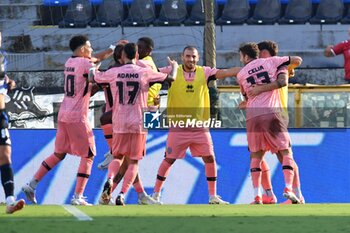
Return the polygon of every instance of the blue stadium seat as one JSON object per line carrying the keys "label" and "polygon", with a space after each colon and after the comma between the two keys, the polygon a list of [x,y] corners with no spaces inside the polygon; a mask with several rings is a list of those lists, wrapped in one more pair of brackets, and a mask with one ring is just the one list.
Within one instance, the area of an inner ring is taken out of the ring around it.
{"label": "blue stadium seat", "polygon": [[40,25],[58,25],[59,22],[63,19],[68,6],[71,2],[73,0],[43,0],[41,5],[39,9],[40,21],[39,20]]}
{"label": "blue stadium seat", "polygon": [[62,28],[85,28],[92,19],[92,5],[90,1],[88,0],[72,0],[71,4],[69,5],[63,20],[59,23],[59,27]]}
{"label": "blue stadium seat", "polygon": [[147,26],[151,24],[155,19],[156,18],[155,9],[155,5],[153,0],[134,0],[131,4],[128,14],[128,15],[127,19],[122,22],[123,27],[124,26]]}
{"label": "blue stadium seat", "polygon": [[[200,0],[197,0],[192,7],[190,16],[189,17],[184,23],[186,25],[204,25],[205,23],[205,16],[204,5],[204,1]],[[214,13],[214,20],[216,20],[218,16],[218,5],[216,2],[214,5],[215,12]]]}
{"label": "blue stadium seat", "polygon": [[93,6],[94,5],[101,5],[104,0],[90,0]]}
{"label": "blue stadium seat", "polygon": [[[195,4],[196,0],[185,0],[186,4],[192,5]],[[122,0],[123,4],[130,4],[134,1],[136,0]],[[157,4],[162,4],[166,1],[164,0],[154,0],[154,3]],[[217,0],[215,1],[219,4],[225,4],[227,0]]]}
{"label": "blue stadium seat", "polygon": [[310,23],[313,24],[334,24],[338,22],[343,18],[344,6],[343,1],[341,0],[320,0],[320,2],[317,9],[316,15],[310,19]]}
{"label": "blue stadium seat", "polygon": [[[280,3],[283,4],[288,4],[290,0],[280,0]],[[260,0],[249,0],[249,3],[252,4],[258,4],[256,3]],[[315,0],[318,1],[320,0]]]}
{"label": "blue stadium seat", "polygon": [[121,24],[121,23],[124,18],[124,12],[123,5],[121,1],[122,0],[103,0],[98,9],[96,17],[90,24],[91,27],[116,27]]}
{"label": "blue stadium seat", "polygon": [[285,15],[279,21],[280,24],[304,24],[311,18],[312,14],[312,4],[311,0],[289,0],[289,2],[287,6]]}
{"label": "blue stadium seat", "polygon": [[250,16],[250,6],[248,0],[227,0],[227,2],[224,7],[222,14],[222,15],[216,22],[216,24],[221,25],[239,24],[243,24]]}
{"label": "blue stadium seat", "polygon": [[43,0],[43,4],[41,5],[48,6],[68,6],[71,2],[73,0]]}
{"label": "blue stadium seat", "polygon": [[187,9],[186,4],[184,0],[165,0],[161,8],[159,17],[153,23],[154,25],[163,26],[167,26],[172,25],[172,26],[176,25],[180,25],[184,22],[187,17]]}
{"label": "blue stadium seat", "polygon": [[[43,0],[43,5],[46,6],[67,6],[73,1],[71,0]],[[89,1],[93,4],[91,5],[99,5],[104,1],[102,0],[91,0]]]}
{"label": "blue stadium seat", "polygon": [[280,0],[258,0],[258,1],[255,8],[253,16],[249,19],[247,21],[248,24],[273,24],[277,22],[280,19],[281,15],[281,4]]}

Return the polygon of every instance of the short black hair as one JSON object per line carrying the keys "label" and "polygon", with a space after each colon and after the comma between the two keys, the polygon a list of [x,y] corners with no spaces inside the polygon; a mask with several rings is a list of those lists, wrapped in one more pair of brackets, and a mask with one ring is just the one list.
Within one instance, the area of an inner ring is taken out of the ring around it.
{"label": "short black hair", "polygon": [[258,47],[260,51],[265,50],[267,50],[269,52],[271,56],[276,56],[278,53],[278,47],[277,43],[273,41],[265,40],[266,41],[262,41],[258,43]]}
{"label": "short black hair", "polygon": [[124,45],[124,50],[123,50],[127,58],[131,60],[136,58],[136,54],[138,50],[138,48],[136,44],[134,43],[128,43]]}
{"label": "short black hair", "polygon": [[188,50],[194,51],[195,49],[198,53],[198,50],[195,46],[189,45],[187,46],[183,49],[182,55],[183,54],[184,54],[185,51]]}
{"label": "short black hair", "polygon": [[119,64],[119,58],[120,60],[122,56],[122,52],[124,48],[124,44],[119,44],[115,47],[114,51],[113,56],[115,62]]}
{"label": "short black hair", "polygon": [[141,41],[145,43],[147,49],[153,50],[154,48],[154,41],[149,37],[142,37],[137,40],[140,41]]}
{"label": "short black hair", "polygon": [[87,36],[81,35],[77,35],[77,36],[72,37],[69,43],[69,45],[70,49],[74,52],[75,50],[81,46],[85,45],[88,40],[89,40]]}
{"label": "short black hair", "polygon": [[259,57],[259,50],[258,45],[254,42],[249,42],[240,45],[239,50],[243,55],[247,55],[251,58],[255,59]]}

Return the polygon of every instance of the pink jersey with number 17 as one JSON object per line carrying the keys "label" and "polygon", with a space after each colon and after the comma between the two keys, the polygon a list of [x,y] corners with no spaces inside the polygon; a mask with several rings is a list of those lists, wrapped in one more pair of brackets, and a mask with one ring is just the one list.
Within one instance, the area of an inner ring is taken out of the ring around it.
{"label": "pink jersey with number 17", "polygon": [[275,56],[273,57],[265,58],[261,58],[253,60],[244,66],[240,71],[237,76],[237,80],[240,86],[243,93],[247,94],[247,120],[257,116],[263,115],[271,113],[275,111],[281,111],[281,106],[280,99],[278,89],[266,92],[261,93],[256,96],[250,96],[248,91],[252,88],[253,85],[265,85],[276,80],[277,76],[278,69],[290,64],[290,58],[287,56],[281,57]]}
{"label": "pink jersey with number 17", "polygon": [[156,72],[148,68],[143,68],[134,64],[125,64],[124,66],[112,68],[104,72],[97,72],[94,78],[97,83],[102,83],[109,82],[113,98],[113,120],[112,118],[113,126],[113,133],[138,133],[142,134],[147,132],[143,128],[143,112],[147,107],[147,101],[149,86],[150,82],[164,81],[167,75],[162,73]]}
{"label": "pink jersey with number 17", "polygon": [[90,62],[90,59],[82,57],[70,57],[65,64],[64,77],[65,75],[64,86],[64,98],[61,104],[58,116],[58,121],[65,122],[88,122],[88,116],[89,100],[90,102],[92,84],[88,82],[87,76],[90,68],[93,67],[93,63]]}

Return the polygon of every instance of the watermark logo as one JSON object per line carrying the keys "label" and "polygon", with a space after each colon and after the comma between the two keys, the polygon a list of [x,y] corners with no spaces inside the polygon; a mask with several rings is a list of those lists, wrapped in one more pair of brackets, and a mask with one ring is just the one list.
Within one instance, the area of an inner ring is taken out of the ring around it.
{"label": "watermark logo", "polygon": [[176,114],[172,115],[164,114],[158,110],[155,112],[145,111],[143,114],[143,129],[158,129],[181,128],[222,128],[222,122],[214,118],[210,118],[206,120],[198,120],[194,118],[189,114]]}
{"label": "watermark logo", "polygon": [[161,123],[160,118],[161,114],[158,109],[156,112],[144,112],[144,118],[143,127],[146,129],[157,129],[161,128]]}

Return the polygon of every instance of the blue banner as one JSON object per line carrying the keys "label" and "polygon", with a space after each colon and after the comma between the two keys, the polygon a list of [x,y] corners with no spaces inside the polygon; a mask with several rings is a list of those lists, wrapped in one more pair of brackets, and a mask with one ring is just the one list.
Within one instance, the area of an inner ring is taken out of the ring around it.
{"label": "blue banner", "polygon": [[[350,164],[349,147],[346,146],[350,137],[350,132],[346,130],[304,130],[290,130],[294,156],[299,166],[303,194],[307,203],[339,203],[350,202]],[[218,193],[223,199],[232,203],[250,203],[253,199],[252,188],[249,170],[249,153],[247,149],[245,130],[216,130],[211,132],[218,165]],[[31,179],[43,160],[53,152],[54,148],[55,130],[21,129],[10,130],[12,142],[12,156],[15,175],[16,194],[20,197],[25,197],[20,191],[21,186]],[[162,201],[166,204],[189,204],[208,203],[208,191],[205,173],[204,164],[201,159],[191,157],[189,152],[185,159],[176,161],[167,177],[162,194]],[[58,204],[69,203],[74,192],[76,176],[79,163],[79,158],[75,156],[67,156],[65,160],[49,172],[39,184],[36,191],[39,204]],[[147,140],[147,154],[140,164],[140,174],[142,182],[147,192],[151,194],[153,190],[158,168],[164,156],[164,150],[168,131],[150,131]],[[97,203],[108,171],[98,171],[97,164],[103,160],[103,155],[107,150],[107,145],[101,130],[94,130],[97,152],[91,175],[84,194],[90,203]],[[281,167],[274,155],[267,154],[266,158],[270,166],[274,191],[280,203],[284,201],[282,194],[284,186],[283,175]],[[127,205],[137,203],[137,194],[132,188],[126,196]],[[0,200],[5,200],[1,191]],[[114,198],[119,191],[120,187],[114,193]]]}

